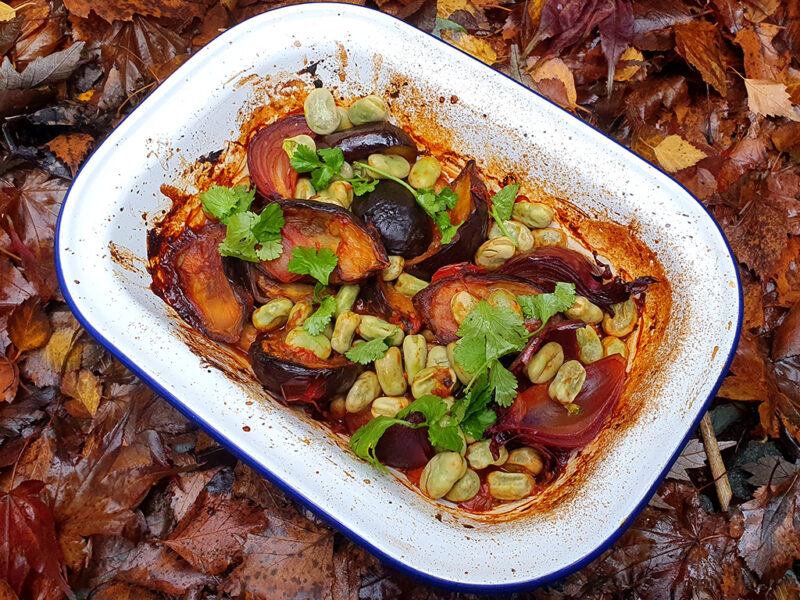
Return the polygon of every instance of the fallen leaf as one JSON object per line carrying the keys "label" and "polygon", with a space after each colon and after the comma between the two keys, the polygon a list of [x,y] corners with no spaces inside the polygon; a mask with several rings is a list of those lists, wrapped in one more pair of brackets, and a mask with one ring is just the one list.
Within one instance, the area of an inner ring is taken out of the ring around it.
{"label": "fallen leaf", "polygon": [[751,268],[762,281],[768,280],[782,264],[782,255],[789,244],[787,233],[789,227],[788,216],[785,210],[772,205],[766,198],[749,200],[740,212],[738,221],[730,222],[723,220],[721,224],[735,252],[737,260]]}
{"label": "fallen leaf", "polygon": [[767,80],[745,78],[744,80],[747,91],[748,107],[754,113],[769,116],[786,117],[793,121],[800,121],[800,113],[797,108],[792,105],[785,84]]}
{"label": "fallen leaf", "polygon": [[80,402],[91,417],[94,417],[99,406],[102,395],[102,385],[100,379],[90,371],[86,369],[82,369],[79,371],[70,371],[64,377],[61,384],[61,389],[62,393]]}
{"label": "fallen leaf", "polygon": [[603,0],[546,0],[541,13],[538,31],[528,48],[526,54],[539,43],[547,40],[547,48],[549,52],[554,54],[586,37],[598,24],[613,14],[616,8],[614,3]]}
{"label": "fallen leaf", "polygon": [[66,25],[66,16],[62,5],[42,0],[28,0],[19,4],[17,11],[23,18],[23,26],[14,46],[15,56],[15,65],[17,69],[23,69],[30,63],[38,58],[42,58],[54,53],[62,44],[65,37]]}
{"label": "fallen leaf", "polygon": [[675,49],[686,61],[700,73],[704,81],[713,87],[724,97],[727,93],[726,63],[723,51],[724,43],[716,26],[710,22],[700,19],[696,19],[686,23],[676,24],[675,29]]}
{"label": "fallen leaf", "polygon": [[262,511],[249,502],[232,498],[229,493],[214,494],[205,489],[164,544],[179,554],[197,570],[210,575],[220,574],[229,568],[232,563],[242,555],[243,542],[247,535],[261,533],[267,525],[267,519]]}
{"label": "fallen leaf", "polygon": [[800,355],[800,301],[790,309],[777,329],[773,338],[771,354],[772,358],[776,361],[788,358],[794,356]]}
{"label": "fallen leaf", "polygon": [[84,42],[77,42],[64,50],[37,58],[28,64],[24,70],[20,73],[15,70],[7,56],[0,65],[0,91],[15,90],[24,90],[34,88],[43,85],[55,83],[67,79],[77,67],[81,59],[80,55],[84,46]]}
{"label": "fallen leaf", "polygon": [[16,362],[12,361],[4,354],[0,354],[0,402],[10,402],[15,398],[19,384],[19,370]]}
{"label": "fallen leaf", "polygon": [[170,495],[170,505],[174,517],[179,523],[194,504],[198,496],[219,470],[219,466],[215,468],[182,474],[168,484],[168,491]]}
{"label": "fallen leaf", "polygon": [[763,140],[756,136],[748,136],[738,141],[730,152],[726,153],[726,158],[717,176],[717,191],[724,192],[744,174],[760,166],[766,167],[765,163],[767,159],[767,149]]}
{"label": "fallen leaf", "polygon": [[779,54],[773,46],[773,40],[780,30],[777,25],[764,23],[756,25],[749,24],[735,34],[735,41],[742,48],[744,55],[744,69],[746,77],[753,79],[781,81],[786,72],[789,63],[788,56]]}
{"label": "fallen leaf", "polygon": [[25,481],[9,492],[0,492],[0,579],[5,579],[18,594],[22,592],[23,586],[31,584],[30,576],[34,573],[57,583],[62,592],[70,598],[74,598],[63,578],[60,555],[55,535],[55,524],[52,511],[38,496],[44,484],[37,481]]}
{"label": "fallen leaf", "polygon": [[195,571],[192,567],[176,554],[164,547],[160,547],[149,543],[144,543],[139,545],[126,556],[112,571],[107,574],[107,579],[113,578],[118,581],[144,587],[159,592],[173,596],[179,596],[207,585],[213,585],[217,583],[216,578]]}
{"label": "fallen leaf", "polygon": [[768,486],[777,487],[783,485],[795,476],[800,470],[800,462],[796,463],[791,463],[787,461],[782,457],[777,455],[770,455],[759,458],[757,461],[740,465],[742,469],[752,474],[747,480],[753,485],[759,487]]}
{"label": "fallen leaf", "polygon": [[743,330],[737,349],[728,374],[718,392],[719,396],[733,400],[748,401],[765,401],[769,396],[769,389],[764,355],[757,338],[747,330]]}
{"label": "fallen leaf", "polygon": [[676,24],[688,22],[695,18],[689,6],[681,0],[650,0],[646,2],[633,2],[634,26],[633,46],[644,51],[668,50],[674,48],[674,34],[672,30]]}
{"label": "fallen leaf", "polygon": [[158,600],[162,597],[142,587],[123,583],[116,583],[99,589],[92,594],[91,599],[94,600]]}
{"label": "fallen leaf", "polygon": [[8,320],[8,332],[11,340],[21,353],[43,347],[48,341],[52,332],[51,326],[47,315],[37,298],[29,298],[13,310]]}
{"label": "fallen leaf", "polygon": [[135,0],[65,0],[64,4],[71,13],[79,17],[88,18],[90,10],[110,23],[114,21],[132,21],[135,15],[141,15],[160,18],[183,19],[189,20],[203,17],[212,5],[214,0],[160,0],[148,2],[143,2]]}
{"label": "fallen leaf", "polygon": [[69,167],[73,175],[76,175],[79,168],[91,150],[94,140],[93,136],[83,133],[72,133],[70,134],[62,134],[47,143],[46,146],[61,160]]}
{"label": "fallen leaf", "polygon": [[497,55],[491,44],[483,38],[478,38],[467,33],[455,31],[442,31],[442,39],[490,66],[497,62]]}
{"label": "fallen leaf", "polygon": [[532,79],[536,82],[539,83],[549,79],[554,79],[562,83],[566,97],[566,102],[560,102],[565,108],[574,109],[577,105],[577,94],[573,75],[568,66],[559,58],[550,58],[538,64],[530,71]]}
{"label": "fallen leaf", "polygon": [[331,583],[330,574],[333,568],[333,534],[329,529],[318,526],[304,519],[295,511],[290,508],[275,508],[267,511],[268,527],[264,535],[248,535],[245,545],[243,562],[233,570],[223,588],[228,593],[237,597],[246,595],[253,600],[292,600],[296,598],[312,598],[322,600],[331,599]]}
{"label": "fallen leaf", "polygon": [[707,156],[706,153],[687,142],[679,136],[673,134],[663,139],[653,150],[657,159],[664,169],[670,172],[674,172],[694,165]]}
{"label": "fallen leaf", "polygon": [[621,82],[630,80],[641,69],[641,65],[637,64],[627,64],[630,63],[640,63],[644,61],[644,56],[639,50],[632,46],[628,46],[622,54],[619,59],[614,76],[615,81]]}
{"label": "fallen leaf", "polygon": [[634,20],[632,6],[628,0],[613,0],[614,11],[598,24],[602,50],[608,64],[607,87],[607,92],[610,96],[615,78],[616,64],[632,40],[634,31]]}
{"label": "fallen leaf", "polygon": [[796,475],[780,486],[762,487],[756,491],[754,499],[740,506],[744,519],[744,531],[738,542],[738,547],[748,566],[760,576],[769,581],[780,579],[794,560],[800,559],[800,508],[797,503],[800,492],[800,475]]}
{"label": "fallen leaf", "polygon": [[6,22],[11,20],[16,17],[16,9],[9,5],[4,2],[0,2],[0,22]]}
{"label": "fallen leaf", "polygon": [[[707,461],[707,457],[704,446],[700,440],[693,438],[686,445],[666,477],[688,482],[692,480],[686,471],[689,469],[705,468]],[[736,445],[736,441],[718,441],[719,449],[722,450]]]}

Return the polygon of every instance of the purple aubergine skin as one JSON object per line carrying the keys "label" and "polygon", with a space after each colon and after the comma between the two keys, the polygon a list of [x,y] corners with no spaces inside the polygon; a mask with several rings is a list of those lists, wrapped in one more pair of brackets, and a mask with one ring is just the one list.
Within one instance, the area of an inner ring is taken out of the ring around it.
{"label": "purple aubergine skin", "polygon": [[394,324],[401,326],[407,335],[418,333],[422,327],[422,320],[411,299],[396,292],[392,293],[390,287],[393,283],[384,281],[379,277],[372,277],[361,288],[359,300],[361,308],[356,311],[361,312],[362,307],[365,314],[374,314]]}
{"label": "purple aubergine skin", "polygon": [[438,247],[406,263],[406,270],[416,276],[428,279],[439,268],[456,263],[471,262],[479,246],[486,240],[487,236],[489,218],[488,213],[488,192],[480,178],[474,161],[469,161],[451,187],[457,189],[460,180],[465,177],[469,179],[469,193],[472,206],[468,216],[460,226],[453,239],[450,243]]}
{"label": "purple aubergine skin", "polygon": [[293,356],[293,360],[279,355],[271,350],[269,335],[260,334],[250,347],[248,355],[255,375],[264,388],[279,400],[287,404],[300,403],[315,405],[318,410],[324,409],[335,395],[343,393],[349,390],[364,367],[340,357],[326,361],[319,360],[320,365],[307,365],[302,363],[300,356]]}
{"label": "purple aubergine skin", "polygon": [[[401,425],[392,425],[383,434],[376,447],[376,455],[380,462],[388,466],[401,469],[417,469],[425,466],[435,452],[428,438],[428,431],[427,426],[415,429]],[[413,413],[405,419],[414,424],[420,423],[425,419],[418,413]]]}
{"label": "purple aubergine skin", "polygon": [[411,136],[403,130],[386,122],[363,124],[343,131],[322,136],[317,140],[320,147],[340,148],[346,160],[350,161],[366,159],[370,154],[380,153],[401,155],[412,164],[416,159],[418,150]]}

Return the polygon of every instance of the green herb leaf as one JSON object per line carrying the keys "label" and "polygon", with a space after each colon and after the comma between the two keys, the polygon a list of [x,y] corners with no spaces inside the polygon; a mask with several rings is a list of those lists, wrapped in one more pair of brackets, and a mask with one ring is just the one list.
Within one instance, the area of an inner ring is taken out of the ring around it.
{"label": "green herb leaf", "polygon": [[443,202],[447,209],[453,209],[458,202],[459,198],[457,194],[449,187],[445,187],[438,193],[438,198]]}
{"label": "green herb leaf", "polygon": [[516,377],[501,364],[500,361],[495,359],[490,363],[489,372],[489,387],[494,389],[495,394],[494,399],[497,404],[504,407],[510,406],[516,397],[518,383]]}
{"label": "green herb leaf", "polygon": [[322,162],[315,152],[306,146],[299,144],[296,148],[290,160],[290,163],[293,169],[299,173],[307,173],[324,166]]}
{"label": "green herb leaf", "polygon": [[495,423],[497,418],[495,411],[489,408],[483,408],[464,419],[461,424],[462,429],[465,434],[477,440],[483,439],[486,429]]}
{"label": "green herb leaf", "polygon": [[227,220],[226,237],[218,248],[221,255],[234,257],[253,262],[259,261],[255,250],[256,240],[251,229],[256,217],[252,212],[247,211],[232,214]]}
{"label": "green herb leaf", "polygon": [[325,296],[321,301],[319,308],[305,320],[302,327],[312,335],[318,335],[322,333],[330,322],[336,310],[336,302],[334,296]]}
{"label": "green herb leaf", "polygon": [[295,247],[292,252],[293,257],[289,262],[287,266],[287,270],[293,273],[311,276],[324,285],[328,285],[330,275],[336,267],[338,263],[338,258],[330,249],[324,248],[317,251],[316,249],[307,247]]}
{"label": "green herb leaf", "polygon": [[231,215],[246,211],[250,208],[255,195],[255,189],[248,191],[247,186],[242,185],[231,188],[219,186],[215,185],[199,195],[204,210],[212,215],[220,221],[226,224]]}
{"label": "green herb leaf", "polygon": [[463,440],[459,432],[459,422],[453,419],[443,425],[443,421],[448,410],[447,405],[442,398],[434,395],[425,395],[411,403],[408,407],[398,414],[398,418],[403,418],[414,412],[423,414],[426,419],[425,423],[428,428],[428,438],[433,446],[456,452],[462,451],[463,445]]}
{"label": "green herb leaf", "polygon": [[345,180],[353,186],[353,191],[355,196],[361,196],[367,193],[374,191],[379,181],[378,179],[358,178],[352,178],[352,179]]}
{"label": "green herb leaf", "polygon": [[[469,314],[459,328],[458,333],[461,337],[455,349],[455,358],[467,372],[478,374],[492,361],[514,351],[522,351],[529,337],[522,318],[510,308],[493,306],[483,299]],[[482,354],[484,360],[479,363]]]}
{"label": "green herb leaf", "polygon": [[453,239],[458,230],[459,226],[451,224],[448,212],[443,211],[436,214],[433,219],[441,233],[441,244],[449,244]]}
{"label": "green herb leaf", "polygon": [[348,350],[345,355],[350,361],[365,365],[369,364],[383,357],[389,347],[382,339],[375,339],[361,344]]}
{"label": "green herb leaf", "polygon": [[492,208],[492,214],[497,222],[511,219],[514,204],[519,188],[519,184],[512,184],[504,187],[499,192],[492,196],[491,200]]}
{"label": "green herb leaf", "polygon": [[271,203],[266,205],[260,214],[255,219],[252,226],[252,231],[257,241],[273,241],[275,234],[280,240],[280,233],[285,223],[283,212],[280,206],[276,203]]}
{"label": "green herb leaf", "polygon": [[537,332],[542,330],[550,318],[557,313],[568,310],[575,303],[575,285],[571,283],[557,282],[554,291],[555,292],[536,295],[529,295],[517,296],[517,300],[521,307],[526,318],[541,320],[541,325]]}
{"label": "green herb leaf", "polygon": [[380,439],[387,429],[393,425],[398,424],[413,428],[419,427],[401,419],[388,417],[384,415],[380,415],[361,427],[351,436],[349,445],[356,455],[384,471],[388,471],[380,462],[375,454],[375,450]]}

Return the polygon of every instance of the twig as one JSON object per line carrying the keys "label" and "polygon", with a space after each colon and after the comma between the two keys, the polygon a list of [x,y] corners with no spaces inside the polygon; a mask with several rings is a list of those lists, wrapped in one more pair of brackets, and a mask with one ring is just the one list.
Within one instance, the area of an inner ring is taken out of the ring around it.
{"label": "twig", "polygon": [[732,497],[732,492],[727,472],[721,456],[715,432],[708,412],[707,411],[700,423],[700,429],[706,453],[717,492],[718,498],[723,511],[727,511]]}

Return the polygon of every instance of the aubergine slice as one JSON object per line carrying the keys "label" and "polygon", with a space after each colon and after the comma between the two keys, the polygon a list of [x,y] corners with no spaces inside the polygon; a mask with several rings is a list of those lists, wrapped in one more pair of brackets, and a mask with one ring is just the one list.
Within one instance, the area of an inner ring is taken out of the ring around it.
{"label": "aubergine slice", "polygon": [[226,226],[218,223],[208,223],[197,230],[186,228],[170,243],[166,251],[151,269],[153,280],[151,289],[177,311],[181,318],[211,339],[232,344],[240,339],[245,321],[252,310],[252,299],[242,286],[232,282],[227,276],[218,247],[225,237]]}
{"label": "aubergine slice", "polygon": [[461,225],[450,243],[442,245],[439,230],[434,227],[434,240],[425,253],[405,262],[406,270],[420,277],[427,278],[438,269],[449,264],[471,261],[479,246],[486,240],[488,227],[488,192],[480,178],[474,161],[469,161],[452,185],[452,189],[458,195],[458,201],[455,207],[449,211],[451,223]]}
{"label": "aubergine slice", "polygon": [[418,152],[416,145],[410,135],[403,130],[387,122],[380,122],[361,125],[339,132],[319,137],[319,145],[342,149],[344,158],[349,161],[365,159],[371,154],[378,153],[400,155],[411,163],[415,162]]}
{"label": "aubergine slice", "polygon": [[337,205],[313,201],[289,200],[279,200],[279,204],[283,210],[285,222],[282,232],[283,253],[279,258],[261,263],[260,268],[270,277],[282,283],[310,280],[305,276],[289,272],[288,265],[295,247],[328,248],[338,257],[338,264],[331,275],[330,283],[337,284],[360,281],[389,266],[388,258],[376,232],[349,211]]}
{"label": "aubergine slice", "polygon": [[264,198],[275,200],[282,198],[290,198],[294,195],[298,174],[291,166],[289,157],[283,149],[283,140],[303,134],[315,137],[314,133],[309,129],[302,114],[295,114],[280,119],[256,132],[250,140],[247,151],[247,162],[250,176],[259,192]]}
{"label": "aubergine slice", "polygon": [[468,292],[478,299],[486,299],[494,290],[503,289],[517,295],[536,295],[541,293],[540,289],[524,279],[492,273],[476,273],[464,268],[462,273],[454,276],[434,279],[433,283],[414,296],[413,303],[423,320],[442,344],[457,341],[459,326],[452,315],[451,302],[454,295],[462,290]]}
{"label": "aubergine slice", "polygon": [[406,334],[415,334],[419,332],[423,324],[422,319],[410,297],[400,293],[396,289],[393,282],[383,281],[379,275],[369,280],[361,290],[358,311],[370,314],[375,314],[390,322],[403,328]]}
{"label": "aubergine slice", "polygon": [[324,409],[335,395],[348,391],[364,367],[348,360],[343,356],[336,354],[325,360],[319,358],[311,352],[289,347],[284,343],[285,331],[280,330],[260,334],[249,348],[249,359],[256,377],[266,390],[279,400],[288,404],[301,403],[314,405],[320,410]]}

